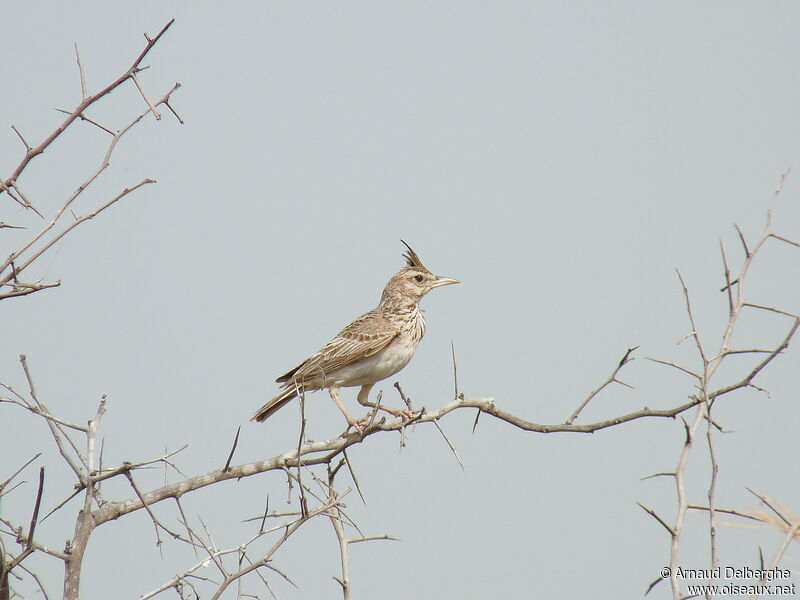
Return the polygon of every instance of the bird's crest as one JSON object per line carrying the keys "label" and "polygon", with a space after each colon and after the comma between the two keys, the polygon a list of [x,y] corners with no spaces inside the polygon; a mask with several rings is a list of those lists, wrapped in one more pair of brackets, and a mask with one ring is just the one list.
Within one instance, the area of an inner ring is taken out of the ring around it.
{"label": "bird's crest", "polygon": [[400,241],[406,246],[407,250],[403,255],[406,260],[408,267],[419,269],[425,271],[429,271],[424,265],[414,250],[410,247],[408,243],[401,239]]}

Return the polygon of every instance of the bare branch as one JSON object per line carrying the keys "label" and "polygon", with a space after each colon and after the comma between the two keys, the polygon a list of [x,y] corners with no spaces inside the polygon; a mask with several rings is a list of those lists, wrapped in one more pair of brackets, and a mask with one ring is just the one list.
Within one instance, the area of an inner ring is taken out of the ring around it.
{"label": "bare branch", "polygon": [[142,502],[143,507],[148,514],[154,526],[157,541],[156,544],[163,556],[162,541],[160,536],[159,529],[160,524],[147,503],[145,501],[129,470],[124,472],[138,499]]}
{"label": "bare branch", "polygon": [[77,42],[74,46],[75,49],[76,61],[79,71],[80,82],[81,88],[81,96],[82,100],[87,98],[88,94],[86,80],[85,66],[81,59],[79,52]]}
{"label": "bare branch", "polygon": [[681,371],[696,378],[696,379],[701,380],[702,376],[682,366],[675,363],[654,358],[650,357],[645,357],[645,359],[653,362],[672,367]]}
{"label": "bare branch", "polygon": [[223,469],[225,471],[227,471],[229,467],[238,443],[241,427],[240,425],[237,430],[233,444]]}
{"label": "bare branch", "polygon": [[[731,515],[762,522],[765,520],[763,518],[732,509],[726,509],[717,507],[713,510],[717,512]],[[706,511],[710,511],[710,507],[694,504],[687,504],[687,508],[691,510]]]}
{"label": "bare branch", "polygon": [[769,237],[779,240],[796,247],[800,247],[800,243],[797,242],[776,234],[770,232]]}
{"label": "bare branch", "polygon": [[[705,407],[707,421],[706,436],[709,454],[711,473],[710,481],[707,495],[708,501],[710,549],[710,562],[713,574],[719,563],[716,541],[716,514],[715,501],[716,485],[719,467],[717,463],[713,435],[712,403],[706,400]],[[708,585],[714,585],[715,579],[709,577]]]}
{"label": "bare branch", "polygon": [[649,514],[666,529],[669,533],[671,537],[675,537],[675,533],[673,530],[654,510],[647,507],[638,502],[637,503],[643,510]]}
{"label": "bare branch", "polygon": [[[61,455],[73,471],[78,479],[79,482],[84,483],[84,476],[81,469],[67,450],[64,444],[64,438],[75,448],[73,442],[65,432],[61,429],[59,424],[52,419],[46,417],[46,422],[55,441]],[[40,412],[44,415],[50,415],[50,412],[44,404],[38,397],[32,377],[28,367],[27,358],[24,354],[20,356],[20,361],[28,383],[31,397],[36,404]],[[82,459],[78,453],[79,460],[83,460]]]}
{"label": "bare branch", "polygon": [[785,311],[772,307],[750,303],[748,302],[743,302],[742,305],[744,307],[749,307],[753,308],[767,311],[788,316],[795,319],[800,318],[798,315]]}
{"label": "bare branch", "polygon": [[[17,269],[17,273],[21,272],[40,256],[71,231],[86,221],[93,218],[129,194],[135,191],[141,187],[148,184],[157,183],[152,179],[147,178],[132,186],[124,188],[121,192],[109,201],[94,211],[75,220],[61,232],[50,240],[41,248],[25,261]],[[6,278],[0,279],[0,285],[7,283],[8,275]]]}
{"label": "bare branch", "polygon": [[694,339],[703,364],[707,364],[707,362],[703,348],[695,322],[691,305],[688,289],[680,272],[676,269],[677,274],[681,285],[685,301],[686,311],[689,318],[692,330],[689,336],[693,337]]}
{"label": "bare branch", "polygon": [[708,399],[712,402],[718,397],[733,391],[752,385],[752,380],[777,356],[788,347],[788,345],[800,326],[800,318],[797,318],[782,342],[762,361],[755,366],[748,375],[738,382],[719,389],[709,394]]}
{"label": "bare branch", "polygon": [[457,450],[436,420],[433,421],[433,423],[447,444],[457,461],[462,470],[465,471],[464,466],[461,460]]}
{"label": "bare branch", "polygon": [[18,283],[12,284],[12,291],[6,293],[0,294],[0,299],[13,298],[23,296],[40,291],[45,289],[57,287],[61,285],[61,281],[47,284],[35,283]]}
{"label": "bare branch", "polygon": [[342,453],[347,467],[354,484],[359,495],[363,503],[366,505],[366,501],[362,492],[357,478],[353,469],[348,455],[345,449]]}
{"label": "bare branch", "polygon": [[[265,460],[230,467],[227,472],[219,469],[159,488],[143,494],[143,500],[149,505],[193,491],[225,480],[242,478],[269,471],[278,470],[285,471],[298,465],[307,466],[326,463],[345,449],[383,431],[398,431],[407,424],[403,418],[377,421],[363,430],[362,434],[354,433],[327,441],[308,441],[301,445],[299,462],[297,449]],[[452,401],[435,411],[421,415],[417,423],[421,424],[434,421],[453,411],[464,408],[477,408],[490,415],[524,430],[541,433],[569,432],[580,433],[590,433],[642,418],[671,418],[703,402],[697,399],[671,409],[659,410],[647,408],[599,422],[583,425],[552,424],[546,425],[530,422],[497,408],[491,398],[465,398]],[[101,524],[142,508],[142,499],[132,498],[118,502],[108,502],[92,513],[95,523]]]}
{"label": "bare branch", "polygon": [[749,492],[755,496],[769,508],[776,516],[780,518],[787,527],[790,527],[794,525],[792,520],[783,515],[781,511],[774,507],[772,503],[766,496],[759,494],[747,486],[746,488]]}
{"label": "bare branch", "polygon": [[625,365],[633,360],[630,356],[632,352],[636,350],[640,346],[635,346],[627,349],[627,350],[611,374],[598,388],[594,389],[565,422],[567,424],[572,424],[579,414],[598,393],[611,384],[615,382],[626,386],[627,387],[632,387],[618,380],[617,376],[619,372]]}
{"label": "bare branch", "polygon": [[150,110],[153,114],[156,120],[161,120],[161,115],[144,89],[137,75],[136,70],[130,75],[140,93],[148,106]]}
{"label": "bare branch", "polygon": [[454,343],[451,339],[451,350],[453,366],[454,393],[454,399],[456,399],[460,396],[459,390],[457,372],[457,363],[454,345]]}
{"label": "bare branch", "polygon": [[71,123],[81,115],[86,108],[115,89],[129,79],[149,52],[174,22],[173,18],[153,38],[149,38],[145,47],[127,71],[117,79],[95,94],[85,98],[58,128],[36,147],[29,150],[23,159],[5,182],[7,185],[16,180],[32,159],[39,155],[68,128]]}
{"label": "bare branch", "polygon": [[745,254],[745,258],[749,258],[751,255],[746,242],[744,235],[738,225],[739,224],[733,224],[737,232]]}
{"label": "bare branch", "polygon": [[39,483],[33,512],[28,532],[26,544],[30,548],[33,543],[35,529],[37,525],[43,490],[45,473],[44,466],[41,466],[39,474]]}
{"label": "bare branch", "polygon": [[679,565],[679,546],[688,504],[686,499],[685,482],[685,469],[693,444],[695,433],[703,421],[704,409],[698,408],[691,426],[684,421],[685,432],[686,436],[675,471],[675,482],[678,508],[674,524],[670,529],[673,533],[670,546],[670,580],[673,592],[673,597],[677,599],[681,598],[680,585],[676,570]]}
{"label": "bare branch", "polygon": [[726,284],[724,288],[727,292],[729,307],[729,315],[733,313],[734,309],[734,301],[730,276],[730,270],[728,265],[724,247],[722,240],[719,240],[721,254],[724,268],[724,273]]}
{"label": "bare branch", "polygon": [[33,462],[40,457],[42,453],[39,452],[27,461],[20,467],[10,476],[4,481],[0,485],[0,496],[3,496],[3,491],[8,484],[20,473],[28,466]]}
{"label": "bare branch", "polygon": [[333,577],[342,587],[343,600],[350,600],[349,558],[348,551],[348,543],[341,520],[341,515],[337,505],[338,496],[334,489],[334,482],[335,472],[331,470],[329,463],[328,465],[328,489],[329,487],[328,502],[332,506],[327,512],[336,535],[338,543],[341,563],[341,578]]}
{"label": "bare branch", "polygon": [[[104,210],[145,182],[126,190],[120,195],[90,215],[76,221],[48,242],[30,258],[11,272],[6,272],[10,265],[44,237],[60,220],[63,214],[81,193],[91,185],[110,164],[110,158],[121,138],[147,114],[151,112],[150,108],[141,114],[120,131],[115,132],[84,115],[83,111],[91,104],[129,78],[133,79],[138,68],[138,61],[112,85],[95,95],[85,97],[78,107],[67,115],[67,119],[56,131],[36,148],[31,149],[10,178],[4,181],[0,180],[0,192],[4,191],[13,196],[10,189],[14,188],[19,195],[24,196],[18,187],[17,180],[20,174],[34,156],[39,154],[67,127],[78,118],[89,122],[112,135],[112,140],[98,169],[73,192],[42,230],[16,251],[12,252],[0,268],[0,282],[0,286],[6,285],[35,260],[74,227]],[[24,290],[15,289],[10,293],[0,295],[0,299],[25,295],[54,286],[50,285],[31,288]],[[154,105],[157,106],[168,102],[171,94],[181,85],[177,84]],[[142,58],[169,26],[171,21],[150,43],[138,60]],[[35,210],[27,199],[22,196],[21,204]],[[76,54],[78,60],[80,68],[80,57]],[[147,183],[153,182],[148,179]]]}
{"label": "bare branch", "polygon": [[11,127],[12,129],[16,134],[22,143],[26,150],[26,153],[30,153],[32,150],[31,146],[28,143],[20,132],[16,127],[16,126],[12,124]]}
{"label": "bare branch", "polygon": [[215,593],[211,596],[210,600],[218,600],[224,592],[231,584],[249,573],[266,566],[274,554],[292,534],[304,524],[313,518],[328,511],[332,506],[326,504],[308,513],[307,517],[302,517],[296,520],[291,526],[287,527],[284,533],[261,559],[252,563],[225,577],[223,582]]}

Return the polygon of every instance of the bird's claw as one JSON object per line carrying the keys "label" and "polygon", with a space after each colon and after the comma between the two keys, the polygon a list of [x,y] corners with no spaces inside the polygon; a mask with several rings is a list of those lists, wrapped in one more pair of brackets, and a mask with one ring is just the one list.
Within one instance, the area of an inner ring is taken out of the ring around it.
{"label": "bird's claw", "polygon": [[347,419],[348,426],[345,431],[339,436],[343,438],[348,436],[351,429],[355,429],[359,435],[364,435],[364,427],[368,421],[368,416],[360,419]]}
{"label": "bird's claw", "polygon": [[419,416],[419,412],[412,409],[402,410],[390,409],[383,407],[382,408],[391,414],[396,417],[401,418],[405,421],[409,421],[413,420]]}

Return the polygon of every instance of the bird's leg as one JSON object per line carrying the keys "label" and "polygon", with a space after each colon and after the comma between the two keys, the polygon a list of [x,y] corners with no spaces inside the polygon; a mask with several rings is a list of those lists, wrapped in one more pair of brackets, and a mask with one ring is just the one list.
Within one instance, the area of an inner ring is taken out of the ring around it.
{"label": "bird's leg", "polygon": [[409,421],[414,415],[413,411],[407,410],[405,411],[393,409],[379,404],[373,403],[368,400],[369,394],[374,384],[369,384],[361,387],[361,388],[357,396],[357,401],[363,406],[385,411],[396,417],[401,417]]}
{"label": "bird's leg", "polygon": [[349,414],[339,398],[339,386],[332,386],[329,390],[330,396],[337,405],[347,421],[349,427],[353,427],[360,433],[362,432],[361,425],[359,421],[352,418]]}

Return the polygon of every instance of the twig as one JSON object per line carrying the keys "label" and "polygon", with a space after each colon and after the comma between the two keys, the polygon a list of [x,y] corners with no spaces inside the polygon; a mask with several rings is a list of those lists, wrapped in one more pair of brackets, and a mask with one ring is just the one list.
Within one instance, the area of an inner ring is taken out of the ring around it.
{"label": "twig", "polygon": [[3,491],[8,484],[20,473],[28,466],[33,462],[40,457],[42,453],[39,452],[27,461],[20,467],[10,476],[4,481],[0,485],[0,496],[3,496]]}
{"label": "twig", "polygon": [[17,283],[12,286],[13,291],[1,294],[0,295],[0,299],[19,297],[28,295],[45,289],[59,287],[62,283],[59,281],[48,284],[23,284]]}
{"label": "twig", "polygon": [[347,467],[354,484],[359,495],[365,506],[366,502],[362,492],[357,478],[350,462],[350,460],[346,450],[343,450],[342,453]]}
{"label": "twig", "polygon": [[22,201],[23,206],[32,210],[41,218],[45,218],[42,214],[33,204],[26,196],[20,187],[18,182],[16,180],[9,182],[10,187],[13,188],[16,193]]}
{"label": "twig", "polygon": [[242,426],[239,426],[235,435],[235,438],[231,449],[225,464],[223,471],[227,472],[229,470],[230,464],[237,446],[240,432]]}
{"label": "twig", "polygon": [[[164,103],[173,115],[178,121],[179,123],[183,125],[184,121],[180,115],[176,111],[167,99]],[[176,89],[182,85],[180,83],[176,83],[175,88]]]}
{"label": "twig", "polygon": [[686,309],[692,330],[688,336],[693,337],[702,361],[704,365],[707,364],[707,361],[695,322],[691,305],[688,289],[680,272],[676,269],[677,276],[681,285],[685,301]]}
{"label": "twig", "polygon": [[150,517],[153,523],[157,540],[156,544],[163,558],[163,551],[162,546],[163,542],[161,539],[159,529],[159,523],[137,486],[129,469],[125,474],[138,499],[141,501],[145,510]]}
{"label": "twig", "polygon": [[156,120],[161,120],[161,115],[144,89],[137,75],[136,70],[131,74],[131,78],[134,82],[136,86],[150,110],[153,114]]}
{"label": "twig", "polygon": [[74,45],[77,65],[79,70],[80,83],[81,87],[81,98],[86,99],[88,95],[87,88],[86,79],[85,66],[81,59],[79,52],[77,42]]}
{"label": "twig", "polygon": [[654,510],[649,508],[638,502],[637,503],[643,510],[649,514],[666,529],[669,533],[671,537],[675,537],[675,533],[673,530]]}
{"label": "twig", "polygon": [[691,451],[696,430],[703,421],[704,411],[698,407],[691,427],[684,420],[685,439],[675,471],[675,478],[677,501],[678,505],[674,524],[671,528],[670,561],[670,580],[674,599],[679,600],[681,596],[680,585],[677,575],[677,569],[679,565],[679,551],[681,535],[688,505],[686,498],[685,483],[685,468]]}
{"label": "twig", "polygon": [[722,240],[719,240],[721,254],[724,268],[724,273],[726,284],[724,289],[727,291],[729,306],[729,315],[733,313],[734,309],[734,303],[731,280],[730,279],[730,270],[728,265],[724,247]]}
{"label": "twig", "polygon": [[673,472],[658,472],[660,473],[656,473],[646,476],[640,478],[640,481],[644,481],[660,477],[675,477],[675,473]]}
{"label": "twig", "polygon": [[645,359],[656,363],[672,367],[676,369],[694,377],[699,380],[701,380],[702,376],[682,366],[675,363],[654,358],[650,357],[645,357]]}
{"label": "twig", "polygon": [[[79,482],[85,483],[83,473],[74,460],[69,454],[62,440],[62,436],[72,442],[63,430],[52,420],[48,418],[45,419],[61,455],[73,471],[77,477]],[[20,357],[20,361],[27,380],[31,397],[34,401],[39,409],[44,414],[48,415],[51,413],[37,395],[34,383],[28,365],[26,356],[23,353]]]}
{"label": "twig", "polygon": [[38,521],[38,517],[41,504],[44,483],[45,471],[44,466],[41,465],[39,475],[39,483],[34,508],[28,532],[26,544],[28,548],[33,545],[34,535],[35,529]]}
{"label": "twig", "polygon": [[71,500],[77,496],[85,489],[82,485],[78,484],[76,489],[65,499],[48,512],[41,520],[43,522],[50,516],[56,512],[65,505]]}
{"label": "twig", "polygon": [[49,600],[49,597],[40,579],[36,573],[30,570],[23,565],[19,565],[19,569],[20,568],[33,578],[36,583],[38,587],[40,592],[45,600]]}
{"label": "twig", "polygon": [[630,356],[632,352],[636,350],[640,346],[635,346],[627,349],[627,350],[611,374],[600,386],[593,390],[575,410],[569,418],[564,422],[567,424],[572,424],[579,414],[598,393],[611,384],[615,382],[630,388],[631,386],[621,381],[616,378],[620,370],[629,362],[633,360]]}
{"label": "twig", "polygon": [[[305,439],[306,418],[305,417],[305,393],[303,389],[299,397],[301,422],[300,431],[298,438],[297,451],[297,455],[301,456],[301,449]],[[301,514],[303,518],[307,518],[308,514],[308,506],[307,499],[305,495],[305,488],[302,482],[302,468],[301,461],[297,461],[297,478],[299,490]]]}
{"label": "twig", "polygon": [[[707,494],[708,501],[710,552],[712,574],[714,573],[719,563],[717,548],[716,529],[716,516],[715,499],[716,485],[719,467],[717,462],[713,436],[713,420],[711,415],[712,405],[709,401],[706,401],[705,406],[706,415],[707,419],[706,436],[709,454],[711,473],[709,486]],[[710,586],[714,585],[716,581],[716,577],[709,577],[708,584]]]}
{"label": "twig", "polygon": [[744,235],[738,225],[739,224],[733,224],[736,230],[745,253],[745,258],[750,258],[751,255],[746,242]]}
{"label": "twig", "polygon": [[262,534],[264,532],[264,528],[267,516],[268,516],[269,508],[269,493],[268,493],[266,498],[265,507],[259,530]]}
{"label": "twig", "polygon": [[[715,512],[727,514],[757,521],[764,522],[764,519],[753,515],[732,509],[727,509],[715,507]],[[687,504],[687,508],[691,510],[710,511],[710,507],[694,504]]]}
{"label": "twig", "polygon": [[792,318],[800,318],[798,315],[785,311],[776,308],[747,302],[743,302],[741,307],[748,307],[767,311],[772,312],[779,314],[788,316]]}
{"label": "twig", "polygon": [[796,247],[800,247],[800,243],[797,242],[789,239],[785,237],[772,233],[768,236]]}
{"label": "twig", "polygon": [[339,583],[342,589],[343,600],[350,600],[350,595],[349,562],[348,547],[348,541],[345,536],[343,525],[342,525],[340,512],[337,506],[338,496],[334,488],[334,484],[335,472],[331,470],[329,463],[328,465],[328,503],[332,506],[327,512],[329,517],[337,538],[339,549],[341,565],[341,578],[333,577],[333,579]]}
{"label": "twig", "polygon": [[457,363],[455,351],[454,347],[454,343],[451,339],[451,348],[453,367],[454,392],[454,399],[457,399],[459,396],[459,390],[457,372]]}
{"label": "twig", "polygon": [[187,531],[188,537],[191,544],[196,557],[198,556],[197,549],[197,545],[195,542],[196,536],[193,530],[190,525],[185,513],[182,505],[179,498],[176,497],[175,499],[179,512],[182,522]]}
{"label": "twig", "polygon": [[746,486],[746,488],[749,492],[755,496],[762,502],[777,516],[782,520],[787,527],[792,527],[793,523],[782,514],[779,510],[775,508],[766,496],[759,494],[750,488]]}
{"label": "twig", "polygon": [[410,399],[406,396],[399,382],[394,382],[394,386],[398,391],[399,394],[409,410],[413,410],[412,404]]}
{"label": "twig", "polygon": [[16,134],[17,135],[24,146],[26,150],[26,153],[30,153],[32,150],[32,148],[25,139],[24,137],[16,127],[16,126],[12,124],[11,127],[12,129]]}
{"label": "twig", "polygon": [[448,446],[458,462],[463,471],[465,471],[464,466],[462,462],[456,449],[437,421],[434,420],[433,423],[446,442]]}

